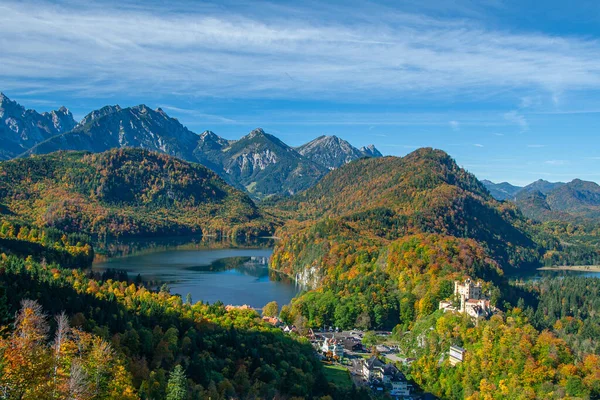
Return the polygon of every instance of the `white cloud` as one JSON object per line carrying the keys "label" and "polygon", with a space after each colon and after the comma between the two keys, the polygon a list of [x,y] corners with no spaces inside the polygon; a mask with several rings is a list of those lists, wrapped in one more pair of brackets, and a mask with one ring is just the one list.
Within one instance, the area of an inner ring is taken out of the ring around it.
{"label": "white cloud", "polygon": [[438,94],[485,95],[493,89],[539,89],[553,93],[569,90],[600,88],[600,44],[593,40],[537,34],[517,34],[486,29],[463,21],[433,19],[419,15],[385,12],[377,7],[345,10],[332,18],[327,6],[289,11],[283,6],[253,3],[254,15],[228,7],[190,2],[184,6],[175,2],[169,5],[181,11],[158,10],[140,5],[117,8],[117,3],[98,4],[83,2],[18,1],[6,0],[0,4],[0,48],[1,55],[0,86],[5,91],[21,91],[31,95],[53,91],[70,91],[84,97],[123,92],[180,94],[199,97],[224,96],[247,97],[335,97],[339,98],[388,97]]}
{"label": "white cloud", "polygon": [[473,145],[476,147],[480,147],[480,148],[484,147],[484,145],[477,143]]}
{"label": "white cloud", "polygon": [[186,109],[174,106],[164,105],[160,107],[167,111],[171,111],[176,113],[198,118],[203,118],[204,120],[213,121],[230,124],[234,124],[238,122],[237,121],[218,115],[204,113],[200,111],[191,109]]}
{"label": "white cloud", "polygon": [[448,122],[450,123],[449,124],[452,129],[452,130],[456,131],[460,130],[460,123],[457,121],[453,120]]}
{"label": "white cloud", "polygon": [[556,166],[560,166],[563,165],[568,164],[568,161],[566,160],[547,160],[549,161],[545,161],[545,164]]}
{"label": "white cloud", "polygon": [[529,126],[527,120],[524,115],[523,115],[518,112],[513,110],[504,114],[504,119],[515,124],[519,126],[521,131],[525,131],[529,129]]}

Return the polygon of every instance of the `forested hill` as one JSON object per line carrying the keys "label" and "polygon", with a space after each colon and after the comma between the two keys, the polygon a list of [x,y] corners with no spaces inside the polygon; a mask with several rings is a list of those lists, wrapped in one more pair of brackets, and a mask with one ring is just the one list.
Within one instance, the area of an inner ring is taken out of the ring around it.
{"label": "forested hill", "polygon": [[[275,207],[284,215],[304,221],[317,221],[322,218],[329,220],[326,225],[303,223],[302,232],[326,229],[321,234],[326,237],[335,233],[326,231],[332,229],[347,236],[357,232],[363,240],[368,239],[381,245],[409,234],[434,233],[475,240],[504,268],[535,264],[541,250],[526,225],[525,220],[514,205],[499,202],[493,199],[485,187],[474,176],[458,166],[452,158],[442,151],[424,147],[402,158],[392,157],[364,159],[348,164],[330,173],[314,187],[286,201],[281,202]],[[279,232],[284,236],[299,231],[295,223],[290,223]],[[277,249],[285,248],[287,244],[284,240]],[[303,268],[295,264],[294,269]]]}
{"label": "forested hill", "polygon": [[295,299],[285,313],[313,327],[332,325],[342,328],[389,329],[398,326],[405,330],[410,329],[416,321],[433,313],[438,307],[439,301],[452,296],[454,281],[469,278],[482,280],[492,303],[500,307],[522,296],[518,288],[508,286],[503,276],[506,271],[538,267],[547,253],[552,253],[551,261],[560,259],[570,248],[563,248],[559,240],[523,217],[514,204],[496,201],[474,176],[458,166],[450,156],[442,151],[424,147],[402,158],[392,157],[357,160],[331,172],[314,187],[294,197],[271,204],[272,210],[288,220],[276,235],[282,238],[276,245],[271,262],[274,268],[293,276],[311,289]]}
{"label": "forested hill", "polygon": [[524,214],[532,218],[543,221],[557,220],[568,221],[597,221],[600,216],[600,186],[594,182],[586,181],[576,179],[565,184],[558,185],[545,192],[534,190],[521,193],[517,196],[516,201],[517,205],[522,209]]}
{"label": "forested hill", "polygon": [[174,157],[139,149],[124,148],[97,154],[81,152],[62,152],[7,161],[0,163],[0,205],[5,219],[20,220],[44,227],[53,227],[69,232],[81,232],[97,235],[155,235],[193,233],[212,233],[256,235],[270,232],[272,227],[249,197],[242,192],[230,186],[214,173],[201,165],[185,162]]}

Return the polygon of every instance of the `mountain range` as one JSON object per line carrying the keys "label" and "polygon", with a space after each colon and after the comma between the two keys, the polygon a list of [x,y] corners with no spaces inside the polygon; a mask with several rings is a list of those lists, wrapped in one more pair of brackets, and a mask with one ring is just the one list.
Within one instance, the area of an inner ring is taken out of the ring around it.
{"label": "mountain range", "polygon": [[310,187],[320,180],[327,172],[353,160],[364,157],[381,157],[381,153],[372,145],[358,149],[346,141],[334,136],[323,136],[297,148],[290,147],[282,141],[258,128],[238,140],[227,140],[210,131],[206,131],[199,135],[186,128],[177,119],[169,117],[161,108],[153,110],[145,105],[123,108],[118,105],[108,106],[92,111],[77,124],[70,112],[63,107],[56,111],[40,114],[35,111],[26,109],[2,94],[0,98],[0,136],[7,144],[0,152],[0,159],[51,153],[60,150],[74,150],[98,153],[117,148],[134,147],[161,152],[192,162],[198,162],[211,169],[232,185],[247,192],[256,200],[275,195],[291,195]]}
{"label": "mountain range", "polygon": [[551,182],[541,179],[525,186],[516,186],[507,182],[497,183],[487,180],[483,180],[481,181],[486,187],[494,198],[498,200],[515,200],[519,194],[539,192],[543,194],[546,194],[552,190],[566,184],[562,182]]}
{"label": "mountain range", "polygon": [[54,136],[71,130],[77,125],[70,111],[64,107],[50,112],[39,113],[33,110],[29,110],[0,93],[0,139],[2,143],[0,150],[0,160],[12,158],[17,156],[37,144]]}
{"label": "mountain range", "polygon": [[494,197],[499,200],[510,200],[517,204],[526,217],[542,221],[557,220],[594,219],[600,217],[600,186],[594,182],[576,179],[568,183],[558,182],[550,182],[543,180],[536,181],[524,187],[513,186],[506,182],[497,184],[486,180],[482,182]]}

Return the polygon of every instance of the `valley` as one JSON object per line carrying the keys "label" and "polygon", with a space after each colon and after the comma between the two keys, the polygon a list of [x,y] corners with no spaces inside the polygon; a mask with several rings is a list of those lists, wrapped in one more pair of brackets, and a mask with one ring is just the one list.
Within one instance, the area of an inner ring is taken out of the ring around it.
{"label": "valley", "polygon": [[600,10],[598,1],[315,1],[1,0],[0,9],[0,400],[600,400]]}
{"label": "valley", "polygon": [[[73,372],[51,360],[58,358],[46,334],[46,315],[64,314],[74,341],[86,336],[92,354],[107,346],[114,350],[109,362],[121,375],[102,370],[92,389],[111,399],[117,390],[132,398],[159,399],[169,391],[170,376],[185,373],[189,398],[303,398],[378,399],[390,395],[417,399],[431,394],[443,398],[518,398],[524,391],[532,398],[594,398],[600,393],[597,301],[600,243],[597,225],[597,184],[579,180],[555,184],[539,180],[525,189],[479,180],[444,151],[422,147],[402,157],[384,156],[374,147],[356,148],[336,136],[323,136],[294,149],[260,128],[233,142],[210,132],[195,135],[159,109],[111,106],[92,112],[70,130],[44,140],[45,122],[59,118],[27,113],[12,102],[9,112],[36,117],[40,142],[21,154],[11,153],[0,164],[0,323],[13,325],[0,340],[6,362],[0,389],[26,392],[30,386],[42,391],[45,376],[55,374],[55,392],[66,393]],[[29,364],[10,352],[22,345],[27,357],[46,360],[32,370],[40,373],[24,382],[6,371],[25,371]],[[90,371],[99,364],[84,350],[64,357],[80,357]],[[480,292],[459,300],[466,281]],[[22,344],[22,330],[42,339]],[[52,321],[47,329],[56,336],[59,327]],[[34,325],[15,315],[33,315]],[[25,118],[18,126],[33,130]]]}

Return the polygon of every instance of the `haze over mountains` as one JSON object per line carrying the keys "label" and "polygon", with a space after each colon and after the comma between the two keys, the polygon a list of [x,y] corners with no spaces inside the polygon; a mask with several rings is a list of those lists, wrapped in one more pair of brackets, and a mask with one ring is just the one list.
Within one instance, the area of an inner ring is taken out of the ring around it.
{"label": "haze over mountains", "polygon": [[527,217],[542,221],[553,220],[567,220],[596,218],[600,216],[600,186],[594,182],[577,179],[567,183],[539,180],[524,187],[513,186],[505,182],[498,184],[484,180],[482,182],[496,199],[514,201]]}
{"label": "haze over mountains", "polygon": [[74,121],[72,114],[64,107],[57,111],[41,114],[24,108],[1,94],[0,101],[0,136],[7,144],[0,152],[0,160],[35,154],[44,154],[62,150],[79,150],[97,153],[115,148],[136,147],[160,152],[175,156],[187,161],[198,162],[210,168],[235,187],[245,190],[253,197],[259,199],[274,195],[290,195],[311,187],[330,170],[361,157],[380,157],[381,153],[373,145],[358,149],[340,138],[323,136],[298,148],[292,148],[274,136],[258,128],[238,140],[227,140],[210,131],[198,135],[184,127],[177,119],[169,117],[161,108],[154,110],[144,105],[124,108],[117,105],[104,107],[91,112],[78,123]]}

